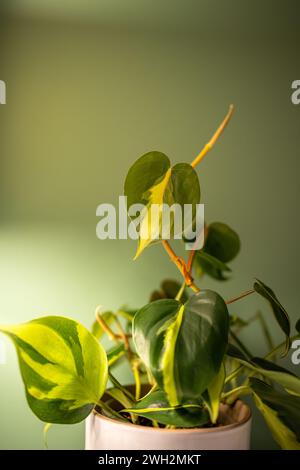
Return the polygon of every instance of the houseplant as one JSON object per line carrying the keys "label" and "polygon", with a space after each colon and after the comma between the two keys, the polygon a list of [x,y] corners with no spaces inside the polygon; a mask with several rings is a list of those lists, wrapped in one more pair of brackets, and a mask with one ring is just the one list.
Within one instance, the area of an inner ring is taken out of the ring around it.
{"label": "houseplant", "polygon": [[[163,281],[160,288],[152,293],[149,303],[141,308],[131,310],[123,308],[116,312],[96,310],[96,319],[91,332],[74,320],[59,316],[43,317],[26,323],[13,326],[1,325],[0,330],[11,338],[16,347],[28,404],[37,417],[46,423],[72,424],[87,419],[87,448],[134,448],[129,445],[153,449],[206,448],[248,448],[251,416],[248,408],[239,398],[249,394],[265,419],[276,441],[285,449],[300,449],[300,379],[276,363],[277,356],[287,354],[293,339],[300,337],[299,321],[296,327],[298,333],[292,338],[289,317],[273,291],[261,281],[256,280],[252,289],[226,301],[216,292],[199,288],[195,280],[206,274],[223,282],[230,271],[228,264],[238,254],[240,247],[239,236],[223,222],[206,225],[204,246],[200,250],[190,249],[187,261],[175,253],[168,240],[161,238],[162,224],[161,217],[147,239],[139,239],[137,255],[154,242],[160,242],[183,277],[182,285],[170,280]],[[200,187],[195,168],[213,146],[231,118],[233,108],[230,111],[212,138],[192,164],[182,163],[171,167],[168,157],[160,152],[150,152],[139,159],[129,170],[125,183],[125,191],[129,205],[142,202],[146,208],[140,220],[140,227],[153,204],[173,203],[197,205],[200,199]],[[264,297],[285,337],[282,343],[274,347],[262,315],[258,314],[247,321],[230,314],[230,304],[254,293]],[[238,333],[253,321],[260,322],[271,350],[264,358],[256,358],[238,337]],[[131,386],[122,386],[114,375],[113,366],[123,360],[129,361],[135,384]],[[106,352],[100,342],[105,335],[115,343]],[[107,432],[108,439],[98,441],[99,430]],[[132,436],[137,440],[130,445],[124,436]]]}

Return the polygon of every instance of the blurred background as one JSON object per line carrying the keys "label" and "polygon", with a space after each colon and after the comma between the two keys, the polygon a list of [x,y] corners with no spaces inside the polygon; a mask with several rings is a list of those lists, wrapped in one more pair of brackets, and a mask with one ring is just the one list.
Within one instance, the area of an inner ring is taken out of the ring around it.
{"label": "blurred background", "polygon": [[[14,323],[49,314],[62,314],[79,320],[87,326],[91,325],[97,304],[108,310],[125,304],[137,308],[147,302],[149,294],[164,277],[179,277],[159,245],[150,248],[134,263],[135,243],[131,241],[101,241],[96,238],[96,207],[102,202],[115,203],[122,192],[124,178],[131,163],[146,151],[162,150],[175,162],[192,160],[212,134],[232,103],[237,107],[234,118],[215,148],[198,168],[207,221],[223,221],[232,226],[241,236],[242,251],[233,264],[233,279],[221,284],[204,277],[201,285],[217,290],[228,299],[249,288],[256,276],[273,288],[295,322],[298,317],[299,247],[300,225],[298,220],[300,119],[300,107],[291,104],[291,82],[300,78],[299,47],[299,2],[268,0],[163,0],[72,0],[2,0],[0,10],[0,77],[7,85],[7,104],[0,107],[0,195],[1,207],[0,230],[0,323]],[[42,425],[27,407],[13,346],[2,336],[7,359],[0,367],[0,449],[43,449]],[[49,448],[80,449],[84,447],[84,424],[73,426],[53,426],[48,435]],[[267,306],[256,297],[245,299],[231,307],[231,311],[245,318],[262,309],[276,341],[283,339]],[[275,446],[260,417],[255,412],[252,448],[270,449]],[[265,352],[264,340],[252,325],[244,337],[257,355]],[[127,371],[119,371],[119,378],[130,381]],[[292,367],[289,357],[285,365]]]}

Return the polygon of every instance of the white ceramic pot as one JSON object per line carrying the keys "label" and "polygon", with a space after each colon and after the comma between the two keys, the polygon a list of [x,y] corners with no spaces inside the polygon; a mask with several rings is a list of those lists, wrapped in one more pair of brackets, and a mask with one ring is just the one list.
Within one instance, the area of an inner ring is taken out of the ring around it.
{"label": "white ceramic pot", "polygon": [[101,415],[95,411],[86,419],[86,449],[89,450],[250,450],[251,412],[248,406],[242,401],[237,401],[232,408],[222,404],[218,421],[220,426],[214,428],[202,429],[160,429],[120,422]]}

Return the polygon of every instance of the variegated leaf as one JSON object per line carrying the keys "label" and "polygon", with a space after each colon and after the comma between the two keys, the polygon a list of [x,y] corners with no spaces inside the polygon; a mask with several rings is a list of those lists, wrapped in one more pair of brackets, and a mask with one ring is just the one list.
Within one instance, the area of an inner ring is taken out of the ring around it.
{"label": "variegated leaf", "polygon": [[[160,240],[165,237],[162,235],[169,232],[171,236],[174,235],[174,220],[171,212],[171,218],[164,220],[164,216],[165,204],[169,207],[176,203],[182,208],[186,204],[190,204],[192,208],[191,217],[191,223],[196,211],[196,205],[200,200],[200,188],[197,174],[193,168],[188,163],[179,163],[172,167],[169,158],[161,152],[154,151],[146,154],[139,158],[130,168],[125,181],[124,192],[127,199],[128,209],[135,204],[143,204],[144,208],[139,216],[138,230],[139,232],[139,239],[138,246],[135,258],[139,256],[144,249],[152,243]],[[181,225],[183,225],[184,218],[182,214]],[[130,214],[133,219],[137,218],[134,214]]]}
{"label": "variegated leaf", "polygon": [[107,358],[104,350],[93,335],[83,326],[75,321],[63,317],[51,316],[37,319],[27,323],[10,326],[1,325],[0,330],[12,339],[17,349],[19,363],[29,405],[38,418],[48,423],[73,423],[81,421],[89,414],[104,392],[107,381]]}

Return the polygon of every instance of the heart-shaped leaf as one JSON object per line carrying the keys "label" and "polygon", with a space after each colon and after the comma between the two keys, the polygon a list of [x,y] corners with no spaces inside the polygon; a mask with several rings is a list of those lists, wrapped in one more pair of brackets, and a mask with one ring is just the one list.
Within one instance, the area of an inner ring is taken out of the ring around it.
{"label": "heart-shaped leaf", "polygon": [[228,278],[223,274],[231,271],[227,264],[235,258],[240,249],[240,239],[236,232],[227,225],[219,222],[213,222],[208,227],[204,246],[202,250],[197,252],[194,263],[196,276],[200,276],[204,273],[218,280],[225,280]]}
{"label": "heart-shaped leaf", "polygon": [[[135,204],[143,204],[144,208],[138,216],[139,239],[137,251],[135,257],[138,257],[144,249],[152,243],[162,239],[164,234],[169,232],[172,236],[174,225],[174,219],[171,215],[168,222],[168,217],[163,218],[164,205],[171,206],[176,203],[183,209],[185,204],[191,204],[193,217],[196,213],[196,205],[200,200],[200,188],[197,174],[193,168],[188,163],[181,163],[171,167],[169,158],[164,154],[160,152],[153,151],[144,155],[137,160],[130,169],[125,180],[124,193],[127,198],[128,209]],[[155,216],[152,213],[151,209],[154,204],[157,208]],[[184,217],[182,212],[181,224],[183,232]],[[130,214],[133,219],[136,219],[136,214]]]}
{"label": "heart-shaped leaf", "polygon": [[107,380],[107,358],[104,350],[93,335],[82,325],[72,320],[62,317],[51,316],[37,319],[27,323],[13,326],[5,326],[1,325],[0,330],[9,336],[13,341],[17,350],[21,372],[29,405],[38,418],[48,423],[75,423],[81,421],[87,417],[104,392]]}
{"label": "heart-shaped leaf", "polygon": [[258,379],[250,378],[250,385],[254,393],[255,402],[258,408],[261,412],[274,438],[283,449],[290,450],[300,450],[300,397],[295,396],[273,389],[272,387]]}
{"label": "heart-shaped leaf", "polygon": [[286,336],[286,346],[284,356],[288,353],[290,346],[290,322],[289,317],[285,309],[279,301],[276,296],[272,289],[267,286],[260,280],[256,279],[254,286],[254,290],[268,301],[271,307],[275,317],[279,325]]}
{"label": "heart-shaped leaf", "polygon": [[236,257],[240,250],[240,241],[239,237],[236,232],[227,225],[223,223],[218,222],[214,222],[209,225],[206,237],[204,251],[218,259],[224,263],[227,263],[231,261]]}
{"label": "heart-shaped leaf", "polygon": [[209,415],[203,404],[197,403],[188,403],[184,405],[176,406],[170,406],[165,393],[159,390],[160,391],[155,391],[147,395],[134,406],[123,410],[158,422],[162,424],[174,426],[177,428],[187,428],[203,426],[209,422]]}
{"label": "heart-shaped leaf", "polygon": [[133,337],[138,354],[150,369],[160,388],[164,390],[171,406],[175,406],[191,399],[198,399],[219,371],[224,355],[228,340],[229,318],[227,307],[224,301],[215,291],[204,290],[192,296],[184,305],[175,300],[158,300],[147,305],[137,312],[133,322]]}

